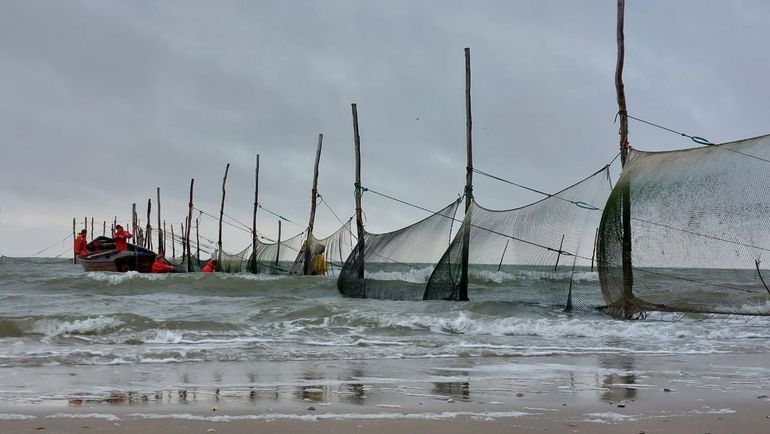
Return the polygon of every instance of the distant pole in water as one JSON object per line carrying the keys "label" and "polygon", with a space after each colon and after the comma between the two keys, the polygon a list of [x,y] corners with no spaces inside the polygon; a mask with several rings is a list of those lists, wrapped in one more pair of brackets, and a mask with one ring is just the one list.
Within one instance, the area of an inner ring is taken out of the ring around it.
{"label": "distant pole in water", "polygon": [[[77,218],[73,217],[72,226],[73,242],[74,244],[74,238],[78,237],[77,236],[76,231],[77,233],[76,224],[76,219]],[[74,252],[74,248],[73,250],[73,263],[77,263],[77,252]]]}
{"label": "distant pole in water", "polygon": [[104,220],[103,223],[103,231],[102,236],[106,236],[106,220]]}
{"label": "distant pole in water", "polygon": [[554,268],[554,272],[556,272],[557,271],[560,258],[560,257],[562,253],[562,249],[565,236],[566,235],[562,235],[558,252],[557,251],[557,256]]}
{"label": "distant pole in water", "polygon": [[257,232],[256,220],[257,216],[258,204],[259,178],[259,167],[260,155],[256,153],[255,174],[255,184],[254,203],[253,208],[252,231],[252,251],[250,268],[252,273],[257,273],[256,262],[256,254]]}
{"label": "distant pole in water", "polygon": [[595,234],[594,244],[593,249],[591,260],[591,267],[590,271],[592,272],[594,271],[594,267],[597,247],[599,234],[599,228],[597,228]]}
{"label": "distant pole in water", "polygon": [[[165,247],[167,234],[166,223],[165,218],[162,223],[163,225],[163,232],[162,230],[163,236],[163,251],[165,255]],[[172,226],[172,238],[173,236],[173,224]],[[172,239],[172,250],[173,248],[173,237]]]}
{"label": "distant pole in water", "polygon": [[465,92],[466,102],[466,146],[467,156],[466,175],[465,198],[465,218],[468,224],[464,224],[462,228],[463,232],[462,258],[460,282],[458,290],[458,301],[468,301],[468,267],[469,255],[470,229],[470,206],[473,200],[473,195],[472,176],[473,172],[472,155],[472,122],[471,99],[471,75],[470,48],[464,48],[465,58],[466,82]]}
{"label": "distant pole in water", "polygon": [[192,267],[191,251],[190,244],[190,227],[192,223],[193,200],[194,184],[194,178],[192,178],[190,183],[190,187],[188,207],[188,212],[187,221],[186,232],[184,236],[184,242],[186,247],[187,259],[187,270],[190,271]]}
{"label": "distant pole in water", "polygon": [[145,233],[145,247],[150,250],[153,250],[152,241],[152,237],[151,214],[151,198],[148,198],[147,207],[147,221]]}
{"label": "distant pole in water", "polygon": [[363,193],[361,183],[360,143],[359,129],[357,111],[357,106],[353,102],[352,109],[354,136],[355,162],[355,195],[356,217],[358,244],[358,269],[357,275],[358,279],[364,279],[364,252],[365,248],[364,231],[362,216],[361,199]]}
{"label": "distant pole in water", "polygon": [[114,232],[115,234],[117,223],[117,218],[115,215],[114,218],[112,228],[112,235],[114,238]]}
{"label": "distant pole in water", "polygon": [[315,161],[312,187],[311,194],[311,207],[304,253],[304,265],[303,274],[307,275],[311,274],[311,265],[312,247],[311,242],[314,226],[314,220],[316,211],[317,197],[317,186],[319,171],[319,167],[323,138],[323,134],[319,134]]}
{"label": "distant pole in water", "polygon": [[[633,298],[632,240],[631,225],[631,216],[630,179],[622,187],[622,260],[623,282],[623,310],[622,315],[626,318],[630,318],[633,314],[630,303]],[[629,150],[628,129],[628,116],[622,77],[624,58],[624,12],[625,0],[618,0],[617,23],[617,40],[618,52],[615,77],[615,81],[620,121],[620,142],[621,164],[625,165]]]}
{"label": "distant pole in water", "polygon": [[94,237],[94,217],[91,217],[91,228],[90,232],[91,236],[91,241],[93,241]]}
{"label": "distant pole in water", "polygon": [[196,257],[199,262],[200,260],[200,250],[199,231],[199,219],[196,218]]}
{"label": "distant pole in water", "polygon": [[165,249],[164,240],[163,240],[165,229],[161,230],[162,226],[161,225],[161,211],[160,192],[160,188],[158,187],[156,188],[157,202],[157,211],[158,233],[158,246],[157,246],[159,254],[165,254]]}
{"label": "distant pole in water", "polygon": [[222,269],[221,259],[222,255],[222,227],[224,208],[226,193],[226,183],[227,177],[229,170],[230,163],[227,163],[222,185],[222,196],[220,212],[219,225],[218,250],[218,254],[216,267],[217,271],[221,271]]}
{"label": "distant pole in water", "polygon": [[136,207],[136,203],[132,203],[132,220],[131,233],[135,236],[133,237],[137,237],[137,231],[138,227],[137,220],[138,220],[137,216]]}
{"label": "distant pole in water", "polygon": [[276,252],[275,265],[278,266],[280,256],[281,236],[281,221],[279,218],[278,223],[278,233],[277,248]]}

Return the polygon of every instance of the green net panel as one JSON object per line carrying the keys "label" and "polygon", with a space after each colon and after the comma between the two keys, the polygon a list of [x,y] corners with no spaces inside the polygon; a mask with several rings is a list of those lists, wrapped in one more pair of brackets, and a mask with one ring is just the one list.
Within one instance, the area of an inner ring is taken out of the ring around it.
{"label": "green net panel", "polygon": [[320,239],[316,238],[311,234],[308,244],[302,244],[300,250],[295,256],[295,260],[291,269],[291,274],[303,274],[305,261],[305,256],[304,245],[310,245],[310,252],[318,252],[321,245],[324,249],[323,255],[327,263],[328,270],[327,273],[328,276],[336,277],[344,262],[348,257],[353,249],[353,238],[351,230],[351,218],[336,231],[328,237]]}
{"label": "green net panel", "polygon": [[461,258],[463,231],[470,230],[469,240],[468,297],[472,300],[493,300],[567,306],[571,297],[576,308],[601,305],[602,301],[595,264],[593,260],[596,234],[601,217],[601,211],[611,191],[608,167],[606,167],[579,182],[542,200],[523,207],[507,210],[491,210],[472,202],[461,227],[451,245],[443,255],[430,278],[424,293],[425,300],[458,300],[461,269]]}
{"label": "green net panel", "polygon": [[[360,243],[356,245],[344,264],[337,280],[337,286],[342,294],[349,297],[390,299],[395,300],[418,300],[422,299],[426,281],[437,262],[450,243],[455,216],[460,203],[460,198],[440,211],[414,224],[392,232],[377,234],[365,232],[363,255]],[[362,261],[364,273],[363,278],[359,278],[359,272]]]}
{"label": "green net panel", "polygon": [[300,233],[285,240],[278,242],[266,243],[258,240],[255,248],[249,257],[248,264],[248,271],[253,273],[266,274],[287,274],[301,247],[304,233]]}
{"label": "green net panel", "polygon": [[241,251],[233,254],[222,251],[220,260],[217,264],[216,269],[217,272],[232,273],[237,273],[247,271],[247,264],[248,254],[251,249],[251,245]]}
{"label": "green net panel", "polygon": [[[768,293],[760,279],[762,275],[769,284],[770,271],[757,272],[754,260],[761,260],[760,269],[770,264],[770,135],[757,138],[711,146],[668,152],[630,152],[621,177],[604,210],[599,239],[600,274],[602,291],[609,310],[615,316],[629,318],[649,310],[762,315],[770,314]],[[627,201],[631,238],[631,273],[624,291],[623,254],[623,199]]]}

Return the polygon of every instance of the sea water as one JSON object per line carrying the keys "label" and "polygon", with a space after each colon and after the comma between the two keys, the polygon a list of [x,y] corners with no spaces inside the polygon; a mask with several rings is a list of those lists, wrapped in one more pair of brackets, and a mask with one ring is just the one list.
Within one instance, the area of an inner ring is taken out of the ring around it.
{"label": "sea water", "polygon": [[[770,352],[770,322],[764,317],[653,315],[638,321],[618,321],[598,310],[586,309],[567,314],[561,306],[490,301],[396,301],[346,298],[339,295],[334,278],[237,274],[154,274],[86,272],[69,261],[2,258],[0,262],[0,407],[5,403],[47,400],[110,399],[118,393],[149,397],[183,389],[202,394],[273,393],[287,385],[304,388],[297,397],[316,400],[315,389],[323,392],[332,387],[337,395],[355,400],[367,394],[367,383],[401,385],[422,380],[444,385],[416,395],[462,396],[481,383],[488,387],[501,378],[549,378],[554,372],[566,370],[609,376],[638,371],[632,362],[636,356],[718,356],[733,359],[748,353],[763,357]],[[426,281],[431,270],[394,272],[379,277],[412,284]],[[512,277],[495,272],[486,277],[495,290],[503,290]],[[595,274],[584,273],[579,279],[599,287]],[[581,360],[584,366],[564,366],[565,357]],[[519,277],[515,285],[526,285]]]}

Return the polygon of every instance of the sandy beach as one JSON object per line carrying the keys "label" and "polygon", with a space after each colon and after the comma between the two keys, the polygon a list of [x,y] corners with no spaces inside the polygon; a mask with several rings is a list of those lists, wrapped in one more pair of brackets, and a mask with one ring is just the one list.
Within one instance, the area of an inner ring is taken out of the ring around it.
{"label": "sandy beach", "polygon": [[[508,433],[512,432],[661,433],[764,433],[770,431],[770,371],[763,367],[761,354],[742,357],[733,355],[663,356],[628,356],[477,359],[350,361],[362,371],[345,379],[349,366],[311,362],[288,364],[286,372],[296,377],[279,376],[284,380],[255,379],[253,386],[202,390],[195,387],[158,391],[114,391],[103,396],[71,397],[67,399],[5,403],[0,411],[0,433],[47,432],[52,433],[95,432],[134,433],[202,432],[232,433],[341,432]],[[411,372],[398,378],[394,372]],[[268,364],[252,367],[266,370]]]}

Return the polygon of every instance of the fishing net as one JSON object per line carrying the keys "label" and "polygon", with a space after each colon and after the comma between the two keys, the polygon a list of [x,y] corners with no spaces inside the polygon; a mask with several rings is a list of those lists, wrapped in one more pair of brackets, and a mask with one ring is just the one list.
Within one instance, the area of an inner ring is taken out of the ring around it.
{"label": "fishing net", "polygon": [[434,266],[448,246],[451,239],[455,215],[460,203],[460,198],[438,212],[414,224],[392,232],[377,234],[365,232],[363,252],[359,242],[345,262],[337,280],[337,287],[343,295],[351,297],[402,300],[418,300],[422,299],[426,281]]}
{"label": "fishing net", "polygon": [[167,262],[174,268],[174,272],[178,273],[197,272],[201,270],[205,262],[199,261],[196,256],[190,256],[186,255],[179,258],[166,258],[166,262]]}
{"label": "fishing net", "polygon": [[430,277],[424,295],[425,300],[461,300],[460,285],[463,232],[469,230],[468,298],[472,300],[492,300],[537,303],[566,306],[573,300],[575,307],[596,306],[602,303],[594,259],[595,239],[601,216],[601,210],[611,190],[608,166],[579,182],[542,200],[523,207],[507,210],[491,210],[472,202],[461,227],[450,246],[444,254]]}
{"label": "fishing net", "polygon": [[327,276],[336,276],[353,249],[353,238],[351,230],[351,218],[336,231],[331,235],[322,239],[317,239],[311,234],[307,243],[301,245],[301,248],[291,269],[291,274],[304,274],[305,257],[305,246],[310,245],[310,251],[314,254],[319,251],[321,246],[323,246],[323,255],[328,267]]}
{"label": "fishing net", "polygon": [[[761,267],[755,262],[770,258],[770,195],[770,135],[756,138],[706,147],[667,152],[630,152],[621,177],[605,208],[599,238],[600,275],[602,292],[611,314],[627,318],[650,310],[667,311],[770,315],[770,297],[760,278],[764,275],[769,284],[770,271],[757,272]],[[625,199],[631,235],[631,265],[624,288],[623,255],[623,217]]]}
{"label": "fishing net", "polygon": [[251,245],[239,252],[233,254],[222,251],[219,260],[216,265],[216,272],[233,273],[237,273],[247,271],[247,265],[248,253],[251,249]]}
{"label": "fishing net", "polygon": [[285,240],[270,243],[266,243],[258,240],[255,248],[249,258],[248,265],[248,271],[252,273],[267,274],[284,274],[288,272],[302,245],[304,233],[300,233]]}

